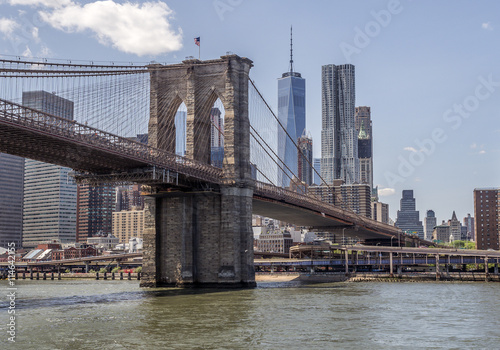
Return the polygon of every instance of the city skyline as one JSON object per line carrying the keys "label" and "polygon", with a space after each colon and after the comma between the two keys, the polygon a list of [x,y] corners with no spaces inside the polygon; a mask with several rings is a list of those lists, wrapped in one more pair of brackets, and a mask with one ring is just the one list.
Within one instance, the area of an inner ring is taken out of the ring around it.
{"label": "city skyline", "polygon": [[[24,1],[33,6],[9,5],[15,1],[1,3],[0,36],[4,54],[41,56],[55,58],[149,63],[153,61],[173,63],[198,54],[198,48],[193,42],[194,37],[201,36],[201,59],[215,58],[230,51],[253,60],[254,64],[251,75],[273,109],[277,110],[277,78],[287,67],[290,24],[294,25],[295,67],[307,80],[307,128],[313,136],[314,158],[319,157],[321,109],[321,65],[353,63],[356,67],[356,106],[371,106],[373,122],[374,186],[379,186],[381,202],[390,203],[390,217],[394,219],[401,190],[414,189],[418,211],[434,210],[438,221],[450,217],[454,209],[460,219],[473,212],[473,189],[483,187],[498,187],[498,135],[500,131],[497,91],[500,84],[500,69],[497,64],[498,50],[496,33],[500,22],[500,5],[492,1],[473,3],[464,1],[446,2],[375,1],[355,4],[344,1],[318,3],[316,7],[300,1],[282,2],[223,2],[227,7],[217,7],[211,2],[199,4],[196,12],[191,11],[189,4],[178,1],[151,3],[163,9],[160,28],[143,40],[132,41],[145,31],[138,30],[130,40],[119,33],[99,31],[99,23],[84,22],[85,15],[77,18],[67,17],[63,24],[59,15],[65,7],[42,7],[42,1]],[[128,8],[123,17],[134,18],[143,6]],[[83,14],[90,14],[95,7],[71,4]],[[257,29],[253,23],[253,18],[265,18]],[[154,41],[159,34],[162,42],[150,46],[147,40]],[[108,6],[125,6],[110,1]],[[227,26],[235,28],[227,35]]]}

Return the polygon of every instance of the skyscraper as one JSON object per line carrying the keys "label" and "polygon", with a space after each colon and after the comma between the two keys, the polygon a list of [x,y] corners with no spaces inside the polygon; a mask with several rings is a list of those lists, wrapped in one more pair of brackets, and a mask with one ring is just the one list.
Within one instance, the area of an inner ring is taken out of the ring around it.
{"label": "skyscraper", "polygon": [[298,176],[299,180],[304,182],[308,185],[311,185],[313,182],[313,173],[312,168],[313,160],[312,155],[313,151],[312,144],[312,140],[311,136],[304,133],[298,140],[298,146],[299,150],[298,155]]}
{"label": "skyscraper", "polygon": [[331,64],[322,66],[322,119],[321,152],[322,157],[321,166],[321,175],[328,184],[332,184],[334,179],[341,179],[347,184],[358,183],[360,178],[359,170],[358,145],[358,134],[355,127],[355,68],[352,64],[338,65]]}
{"label": "skyscraper", "polygon": [[500,218],[500,206],[498,201],[500,194],[500,189],[496,188],[480,188],[478,189],[474,189],[474,208],[475,230],[477,249],[490,249],[499,250],[500,248],[499,232]]}
{"label": "skyscraper", "polygon": [[450,227],[450,242],[456,240],[461,240],[461,228],[462,226],[455,213],[455,211],[453,211],[452,218],[450,219],[448,223]]}
{"label": "skyscraper", "polygon": [[112,234],[112,214],[115,210],[115,203],[116,191],[114,186],[110,185],[105,185],[91,186],[87,184],[80,184],[77,190],[77,223],[76,229],[78,242],[87,243],[87,238],[102,234]]}
{"label": "skyscraper", "polygon": [[293,67],[293,55],[292,36],[290,39],[290,63],[289,72],[283,73],[282,76],[278,81],[278,118],[285,131],[280,127],[278,127],[278,155],[280,159],[284,161],[289,170],[282,166],[286,173],[278,169],[278,185],[284,187],[288,187],[292,177],[298,173],[298,154],[296,145],[300,136],[302,136],[305,129],[305,81],[298,72],[294,72]]}
{"label": "skyscraper", "polygon": [[313,174],[313,183],[317,185],[321,185],[322,183],[320,176],[321,174],[321,158],[314,158],[313,161],[313,165],[314,169]]}
{"label": "skyscraper", "polygon": [[363,106],[363,107],[355,107],[355,123],[358,136],[358,153],[360,165],[360,182],[368,184],[373,188],[373,149],[372,126],[370,111],[370,107]]}
{"label": "skyscraper", "polygon": [[176,154],[180,156],[185,156],[186,150],[186,127],[187,111],[178,111],[175,117],[176,139]]}
{"label": "skyscraper", "polygon": [[217,108],[212,108],[210,113],[211,127],[211,164],[217,167],[222,168],[223,164],[224,154],[224,123],[221,111]]}
{"label": "skyscraper", "polygon": [[[69,175],[71,169],[34,160],[26,159],[25,167],[24,188],[23,231],[23,247],[35,247],[39,242],[56,240],[62,243],[75,242],[76,238],[76,217],[77,187],[74,181]],[[73,120],[73,102],[50,93],[43,91],[23,92],[23,105],[51,114]]]}
{"label": "skyscraper", "polygon": [[372,219],[383,223],[388,224],[389,222],[389,206],[388,204],[376,201],[372,201],[371,204],[372,215]]}
{"label": "skyscraper", "polygon": [[14,242],[16,248],[21,248],[22,244],[23,200],[24,165],[25,159],[20,157],[2,153],[0,153],[0,247],[7,248],[9,243]]}
{"label": "skyscraper", "polygon": [[466,234],[466,239],[468,240],[475,241],[474,219],[474,216],[473,218],[469,212],[463,221],[467,231]]}
{"label": "skyscraper", "polygon": [[416,202],[413,196],[413,190],[402,190],[402,198],[400,201],[400,210],[397,211],[397,219],[395,225],[403,230],[406,234],[417,234],[420,239],[424,239],[424,233],[422,223],[419,219],[419,211],[416,210]]}
{"label": "skyscraper", "polygon": [[434,228],[437,224],[437,219],[433,210],[427,210],[426,216],[424,219],[424,239],[430,241],[432,240],[432,236]]}

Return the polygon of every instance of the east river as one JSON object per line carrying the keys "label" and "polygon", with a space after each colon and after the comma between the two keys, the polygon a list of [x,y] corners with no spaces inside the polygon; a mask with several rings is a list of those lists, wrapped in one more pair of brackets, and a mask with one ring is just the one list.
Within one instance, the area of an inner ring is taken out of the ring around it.
{"label": "east river", "polygon": [[91,281],[73,280],[51,281],[17,281],[16,282],[15,344],[8,340],[8,281],[0,281],[0,337],[0,349],[268,349],[500,349],[500,283],[376,283],[341,283],[305,285],[292,282],[285,283],[259,283],[257,289],[217,291],[212,290],[140,289],[137,281]]}

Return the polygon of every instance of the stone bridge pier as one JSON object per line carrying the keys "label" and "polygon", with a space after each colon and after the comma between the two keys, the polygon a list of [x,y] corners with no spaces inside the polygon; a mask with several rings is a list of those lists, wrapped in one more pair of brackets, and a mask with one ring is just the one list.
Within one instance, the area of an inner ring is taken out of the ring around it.
{"label": "stone bridge pier", "polygon": [[237,287],[255,287],[253,259],[253,235],[251,226],[252,202],[254,182],[251,177],[250,160],[250,131],[248,113],[248,75],[253,61],[234,55],[227,55],[215,60],[204,61],[188,60],[180,64],[164,66],[156,64],[149,66],[151,79],[151,105],[149,127],[149,145],[175,153],[175,115],[182,101],[187,107],[186,130],[186,157],[210,164],[210,111],[217,98],[221,100],[225,110],[224,123],[224,159],[221,183],[209,184],[187,178],[189,186],[175,187],[148,187],[149,194],[145,201],[145,221],[143,263],[141,286],[150,287],[162,286]]}

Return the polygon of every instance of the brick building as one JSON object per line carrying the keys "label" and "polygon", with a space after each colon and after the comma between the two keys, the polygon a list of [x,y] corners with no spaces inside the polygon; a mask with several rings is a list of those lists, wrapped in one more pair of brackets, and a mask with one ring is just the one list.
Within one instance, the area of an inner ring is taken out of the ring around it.
{"label": "brick building", "polygon": [[500,227],[499,223],[500,219],[500,207],[499,203],[500,197],[500,188],[480,188],[478,189],[474,189],[474,212],[475,218],[474,223],[476,239],[477,249],[490,249],[499,250],[499,235]]}

